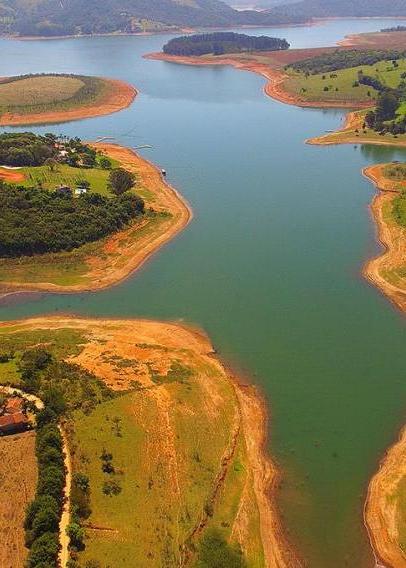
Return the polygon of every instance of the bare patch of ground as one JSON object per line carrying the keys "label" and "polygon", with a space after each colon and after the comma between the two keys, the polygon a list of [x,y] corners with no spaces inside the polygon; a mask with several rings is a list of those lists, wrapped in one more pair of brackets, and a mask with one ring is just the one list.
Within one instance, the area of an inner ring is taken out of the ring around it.
{"label": "bare patch of ground", "polygon": [[35,432],[27,432],[22,434],[7,436],[0,438],[0,567],[5,568],[24,568],[28,551],[25,547],[25,535],[23,526],[26,506],[34,499],[37,480],[37,465],[35,455]]}

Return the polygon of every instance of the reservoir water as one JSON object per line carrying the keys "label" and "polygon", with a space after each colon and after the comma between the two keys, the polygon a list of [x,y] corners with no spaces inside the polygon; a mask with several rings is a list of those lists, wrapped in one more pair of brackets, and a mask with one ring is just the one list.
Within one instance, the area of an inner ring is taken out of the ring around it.
{"label": "reservoir water", "polygon": [[[191,321],[205,328],[223,357],[259,385],[270,405],[269,449],[285,474],[277,497],[289,536],[311,568],[373,567],[374,563],[363,525],[362,512],[368,481],[378,466],[379,460],[406,420],[406,332],[403,317],[359,275],[364,261],[379,251],[368,207],[375,189],[359,173],[367,164],[395,159],[406,160],[406,151],[374,147],[314,147],[303,144],[306,138],[337,127],[344,116],[342,112],[288,107],[264,96],[262,77],[226,67],[189,67],[142,59],[144,53],[160,50],[168,35],[133,37],[108,37],[26,42],[1,40],[0,76],[39,72],[68,72],[100,75],[127,80],[141,91],[132,108],[107,117],[35,129],[94,139],[99,136],[113,136],[121,144],[133,147],[149,143],[153,148],[142,153],[168,171],[169,179],[191,203],[196,217],[187,229],[126,282],[100,293],[72,295],[38,295],[11,299],[0,306],[0,319],[7,320],[42,314],[68,312],[88,316],[145,317]],[[308,27],[249,31],[286,37],[294,47],[331,45],[348,33],[376,30],[399,23],[386,20],[339,21]]]}

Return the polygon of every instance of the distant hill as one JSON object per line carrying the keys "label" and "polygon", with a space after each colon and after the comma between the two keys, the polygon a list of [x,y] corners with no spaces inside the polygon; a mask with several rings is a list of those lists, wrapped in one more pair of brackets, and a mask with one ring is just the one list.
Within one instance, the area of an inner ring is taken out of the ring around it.
{"label": "distant hill", "polygon": [[[189,28],[227,27],[245,25],[272,26],[270,25],[303,23],[314,17],[351,16],[406,16],[406,0],[304,0],[291,4],[292,0],[234,0],[241,5],[260,5],[267,9],[263,11],[247,10],[237,10],[220,0],[17,0],[0,0],[0,34],[11,34],[35,36],[47,36],[108,33],[128,33]],[[275,2],[284,2],[284,4],[275,6]]]}
{"label": "distant hill", "polygon": [[[22,35],[47,36],[102,33],[152,31],[186,27],[223,27],[247,24],[256,25],[265,25],[280,22],[279,16],[247,10],[238,11],[219,0],[102,0],[30,0],[0,0],[0,33],[16,33]],[[296,16],[284,16],[283,20],[297,21]]]}
{"label": "distant hill", "polygon": [[293,4],[278,6],[272,10],[272,15],[280,17],[286,16],[288,18],[293,16],[306,19],[317,17],[364,17],[389,16],[393,17],[400,16],[406,16],[406,0],[303,0]]}

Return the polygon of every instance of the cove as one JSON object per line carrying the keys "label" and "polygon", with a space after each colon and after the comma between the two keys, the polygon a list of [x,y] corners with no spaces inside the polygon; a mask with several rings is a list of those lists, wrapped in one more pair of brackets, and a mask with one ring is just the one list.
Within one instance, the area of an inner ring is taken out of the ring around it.
{"label": "cove", "polygon": [[[69,124],[36,128],[38,132],[54,131],[89,139],[113,135],[123,146],[153,145],[142,154],[167,170],[170,181],[190,202],[196,215],[191,225],[130,279],[118,286],[99,293],[75,295],[38,295],[11,298],[0,306],[1,321],[54,312],[72,312],[80,315],[180,319],[200,325],[207,331],[224,359],[260,386],[270,405],[270,450],[285,475],[277,498],[289,536],[311,568],[373,567],[374,562],[363,526],[362,511],[368,481],[406,418],[405,343],[406,335],[403,317],[359,275],[364,261],[379,251],[368,207],[375,188],[361,176],[361,168],[373,163],[406,158],[406,152],[388,147],[307,147],[303,140],[338,126],[343,112],[301,109],[282,105],[262,95],[263,78],[229,68],[194,68],[141,59],[143,54],[159,50],[169,37],[161,36],[113,37],[27,42],[1,40],[1,75],[40,72],[68,72],[108,76],[133,83],[142,93],[132,107],[118,114]],[[334,21],[315,27],[249,31],[285,37],[296,47],[332,44],[346,34],[389,27],[391,21]]]}

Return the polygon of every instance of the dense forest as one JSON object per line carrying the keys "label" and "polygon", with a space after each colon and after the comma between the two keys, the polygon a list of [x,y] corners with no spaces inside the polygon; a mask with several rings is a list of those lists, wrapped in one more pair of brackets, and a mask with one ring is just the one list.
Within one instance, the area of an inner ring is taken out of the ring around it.
{"label": "dense forest", "polygon": [[52,252],[69,251],[86,243],[98,240],[121,229],[133,219],[144,212],[144,201],[135,195],[127,193],[111,198],[104,197],[99,194],[85,194],[77,198],[56,191],[52,192],[36,188],[21,188],[0,181],[0,257],[14,257]]}
{"label": "dense forest", "polygon": [[105,0],[101,10],[99,0],[63,0],[1,0],[0,5],[0,33],[36,36],[50,36],[111,33],[115,32],[130,33],[178,28],[187,26],[200,27],[223,27],[239,25],[269,25],[283,23],[300,23],[304,19],[293,15],[280,17],[269,12],[260,12],[252,10],[236,10],[219,0]]}
{"label": "dense forest", "polygon": [[248,10],[236,10],[220,0],[104,0],[102,10],[98,0],[36,0],[1,0],[0,5],[0,33],[36,36],[49,36],[112,33],[116,32],[129,33],[180,28],[187,26],[200,27],[222,27],[244,25],[271,25],[304,23],[316,17],[406,16],[406,0],[322,0],[303,0],[295,3],[285,1],[278,6],[274,0],[258,0],[259,4],[266,9],[262,11]]}
{"label": "dense forest", "polygon": [[178,55],[197,56],[205,54],[210,54],[219,55],[227,53],[236,53],[252,51],[267,51],[284,50],[289,48],[289,44],[285,39],[273,38],[265,36],[251,36],[230,32],[215,32],[215,33],[186,36],[172,39],[164,46],[163,51],[168,54],[173,55]]}
{"label": "dense forest", "polygon": [[362,65],[373,65],[380,61],[395,61],[406,57],[406,51],[390,50],[343,50],[337,49],[337,50],[291,64],[286,68],[291,68],[297,71],[310,74],[315,74],[326,73],[343,69],[361,66]]}
{"label": "dense forest", "polygon": [[37,135],[30,132],[25,132],[21,133],[5,133],[0,135],[0,165],[15,167],[32,166],[40,166],[45,164],[49,160],[55,160],[62,161],[59,155],[59,148],[62,144],[67,156],[63,160],[73,166],[78,165],[79,159],[84,166],[91,167],[95,164],[96,158],[96,154],[95,150],[85,144],[78,138],[64,138],[63,143],[53,134]]}
{"label": "dense forest", "polygon": [[303,0],[293,4],[278,6],[271,11],[274,17],[298,17],[308,20],[312,18],[341,17],[351,17],[406,16],[406,0]]}

